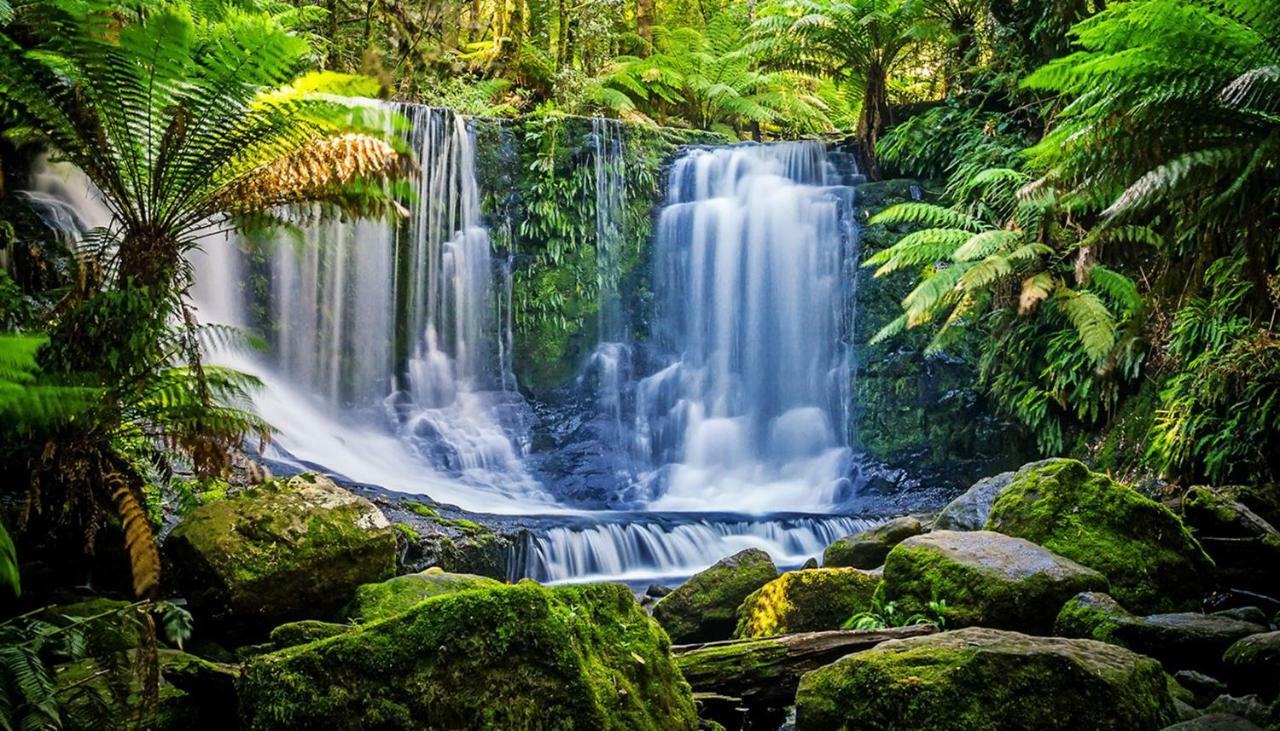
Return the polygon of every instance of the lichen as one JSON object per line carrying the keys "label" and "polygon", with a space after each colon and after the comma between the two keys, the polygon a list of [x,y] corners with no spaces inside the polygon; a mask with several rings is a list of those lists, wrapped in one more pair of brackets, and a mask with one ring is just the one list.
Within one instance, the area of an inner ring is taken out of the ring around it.
{"label": "lichen", "polygon": [[786,572],[746,598],[739,609],[735,637],[744,638],[766,637],[786,633],[838,629],[853,614],[871,608],[874,595],[880,581],[879,577],[871,573],[851,568],[821,568]]}
{"label": "lichen", "polygon": [[697,726],[691,692],[671,660],[667,635],[641,611],[625,585],[596,585],[544,588],[529,581],[517,585],[457,593],[425,600],[407,612],[330,639],[254,658],[245,668],[241,688],[242,722],[246,727],[260,729],[319,727],[332,729],[467,728],[613,729],[692,729]]}
{"label": "lichen", "polygon": [[1201,597],[1212,563],[1176,515],[1161,505],[1074,460],[1049,460],[1020,470],[1013,483],[993,505],[986,529],[1022,537],[1103,573],[1110,580],[1112,594],[1125,606],[1141,614],[1194,609]]}

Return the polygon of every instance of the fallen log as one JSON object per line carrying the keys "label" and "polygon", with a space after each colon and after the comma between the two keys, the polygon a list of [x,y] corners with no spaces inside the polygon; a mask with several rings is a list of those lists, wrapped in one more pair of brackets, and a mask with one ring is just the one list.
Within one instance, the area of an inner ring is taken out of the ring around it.
{"label": "fallen log", "polygon": [[802,673],[831,663],[847,654],[871,648],[887,640],[927,635],[937,631],[931,624],[866,631],[845,630],[798,633],[765,638],[723,641],[673,646],[672,651],[677,665],[695,692],[740,698],[744,704],[754,706],[784,706],[792,703]]}

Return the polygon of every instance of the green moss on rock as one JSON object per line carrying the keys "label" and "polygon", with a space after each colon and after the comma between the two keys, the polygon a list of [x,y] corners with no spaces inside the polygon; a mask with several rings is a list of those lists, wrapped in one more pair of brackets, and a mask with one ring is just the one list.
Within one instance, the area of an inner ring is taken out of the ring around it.
{"label": "green moss on rock", "polygon": [[1053,634],[1067,637],[1086,638],[1116,644],[1123,644],[1116,637],[1121,628],[1132,623],[1134,617],[1109,595],[1101,592],[1085,592],[1071,599],[1064,605],[1055,621]]}
{"label": "green moss on rock", "polygon": [[1012,485],[995,502],[985,528],[1032,541],[1104,574],[1110,581],[1112,594],[1125,606],[1143,614],[1195,608],[1206,589],[1212,563],[1175,514],[1166,508],[1074,460],[1060,459],[1029,465],[1018,472]]}
{"label": "green moss on rock", "polygon": [[726,639],[731,636],[736,625],[738,608],[746,597],[778,576],[777,569],[769,555],[760,549],[747,549],[724,559],[694,576],[659,601],[654,607],[653,616],[663,627],[675,643],[703,642]]}
{"label": "green moss on rock", "polygon": [[873,573],[852,568],[821,568],[786,572],[747,597],[739,609],[735,638],[765,637],[788,633],[839,629],[850,616],[870,608],[881,577]]}
{"label": "green moss on rock", "polygon": [[345,613],[348,619],[358,623],[365,623],[401,614],[427,598],[479,588],[491,588],[503,585],[495,579],[468,574],[445,573],[438,568],[431,568],[419,573],[400,576],[378,583],[366,584],[358,587],[352,600]]}
{"label": "green moss on rock", "polygon": [[290,647],[329,638],[346,632],[352,629],[351,625],[315,620],[303,620],[282,624],[272,630],[269,637],[272,643],[278,648]]}
{"label": "green moss on rock", "polygon": [[256,729],[326,728],[333,729],[511,728],[516,729],[694,729],[697,724],[691,692],[671,660],[667,635],[644,614],[625,585],[592,585],[546,588],[527,581],[517,585],[445,595],[423,601],[405,614],[364,626],[328,640],[254,658],[246,665],[241,684],[242,725]]}
{"label": "green moss on rock", "polygon": [[823,567],[849,567],[867,569],[873,569],[882,565],[890,550],[899,543],[908,538],[923,533],[925,528],[917,518],[910,516],[904,516],[890,520],[879,526],[839,539],[826,548],[823,555]]}
{"label": "green moss on rock", "polygon": [[885,563],[885,595],[908,614],[925,611],[930,600],[946,601],[948,625],[961,627],[977,625],[1033,632],[1048,631],[1064,602],[1082,591],[1105,590],[1107,581],[1098,573],[1025,540],[986,531],[959,532],[937,531],[905,540],[891,551]]}
{"label": "green moss on rock", "polygon": [[823,731],[830,729],[928,729],[932,731],[970,731],[996,729],[1154,731],[1178,720],[1167,677],[1158,662],[1115,646],[1094,641],[1036,637],[985,628],[972,628],[936,635],[886,642],[871,650],[856,653],[803,676],[797,694],[797,728],[801,731]]}
{"label": "green moss on rock", "polygon": [[387,520],[371,502],[338,487],[325,477],[307,474],[273,481],[196,509],[174,529],[165,546],[197,618],[234,630],[268,627],[289,620],[322,617],[346,603],[358,585],[393,576],[396,563],[396,540]]}

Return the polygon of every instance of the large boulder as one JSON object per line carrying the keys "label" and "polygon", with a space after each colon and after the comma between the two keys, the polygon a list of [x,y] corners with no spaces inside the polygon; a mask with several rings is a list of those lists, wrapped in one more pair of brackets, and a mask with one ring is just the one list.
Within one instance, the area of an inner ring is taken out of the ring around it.
{"label": "large boulder", "polygon": [[1228,648],[1224,654],[1223,661],[1227,668],[1228,677],[1241,687],[1257,692],[1268,698],[1274,698],[1280,694],[1280,630],[1252,635],[1241,639]]}
{"label": "large boulder", "polygon": [[1062,636],[1089,638],[1121,645],[1140,653],[1157,658],[1169,669],[1195,668],[1214,672],[1219,668],[1224,651],[1235,642],[1247,636],[1265,631],[1266,627],[1227,616],[1188,612],[1142,616],[1131,614],[1110,596],[1098,593],[1083,593],[1066,603],[1055,622],[1054,633]]}
{"label": "large boulder", "polygon": [[274,480],[196,509],[173,530],[166,543],[166,550],[193,610],[201,622],[236,631],[251,629],[264,631],[284,621],[325,617],[345,604],[359,585],[386,579],[395,573],[397,543],[387,520],[372,503],[341,488],[325,477],[305,473],[286,480]]}
{"label": "large boulder", "polygon": [[501,582],[494,579],[475,575],[447,573],[436,567],[417,573],[400,576],[381,582],[362,585],[356,589],[354,596],[344,612],[349,621],[365,623],[403,613],[425,599],[436,596],[479,588],[490,588],[501,586]]}
{"label": "large boulder", "polygon": [[790,633],[838,629],[854,614],[870,609],[881,578],[874,573],[852,568],[820,568],[786,572],[746,598],[739,609],[735,638],[758,638]]}
{"label": "large boulder", "polygon": [[1009,471],[978,480],[964,493],[947,504],[937,516],[932,526],[934,530],[973,531],[980,530],[985,526],[991,507],[999,496],[1012,484],[1015,472]]}
{"label": "large boulder", "polygon": [[1237,493],[1229,488],[1191,487],[1180,501],[1184,521],[1194,532],[1198,540],[1215,563],[1215,575],[1219,583],[1229,587],[1271,594],[1280,593],[1280,573],[1273,568],[1280,563],[1280,533],[1271,523],[1235,497]]}
{"label": "large boulder", "polygon": [[931,600],[946,602],[946,620],[951,627],[977,625],[1034,632],[1048,631],[1063,603],[1082,591],[1105,590],[1107,582],[1101,574],[1025,540],[987,531],[938,531],[906,539],[889,553],[884,569],[885,598],[898,603],[905,614],[923,611]]}
{"label": "large boulder", "polygon": [[762,550],[753,548],[745,550],[723,559],[704,571],[700,572],[661,599],[654,607],[653,616],[663,627],[674,643],[691,643],[727,639],[732,635],[737,621],[737,610],[745,598],[778,576],[778,571],[769,555]]}
{"label": "large boulder", "polygon": [[971,731],[975,729],[1097,730],[1138,731],[1160,729],[1178,720],[1169,681],[1158,662],[1120,647],[1096,641],[1038,637],[984,628],[972,628],[940,634],[886,642],[871,650],[853,654],[802,676],[797,695],[797,730],[822,731],[829,729],[929,729],[933,731]]}
{"label": "large boulder", "polygon": [[1018,472],[1012,485],[995,501],[985,528],[1026,539],[1102,573],[1110,580],[1112,594],[1125,606],[1141,614],[1195,609],[1208,586],[1212,562],[1173,512],[1103,474],[1093,472],[1076,460],[1056,459],[1029,466]]}
{"label": "large boulder", "polygon": [[889,551],[901,541],[924,532],[924,527],[917,518],[910,516],[902,516],[888,521],[876,527],[839,539],[826,548],[823,555],[823,567],[850,567],[864,569],[873,569],[882,565]]}
{"label": "large boulder", "polygon": [[405,613],[325,640],[253,658],[244,668],[241,684],[242,727],[258,729],[413,729],[423,728],[694,729],[697,724],[691,691],[671,659],[668,636],[641,609],[625,585],[605,584],[546,588],[527,581],[516,585],[460,592],[427,599]]}

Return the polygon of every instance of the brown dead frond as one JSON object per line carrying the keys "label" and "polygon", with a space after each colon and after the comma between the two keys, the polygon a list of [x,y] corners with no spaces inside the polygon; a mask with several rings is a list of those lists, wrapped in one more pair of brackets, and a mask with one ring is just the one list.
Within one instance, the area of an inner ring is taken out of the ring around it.
{"label": "brown dead frond", "polygon": [[154,598],[159,588],[160,574],[160,560],[155,538],[150,522],[145,510],[132,489],[120,473],[113,473],[106,478],[109,483],[125,536],[125,541],[130,559],[134,593],[138,598]]}

